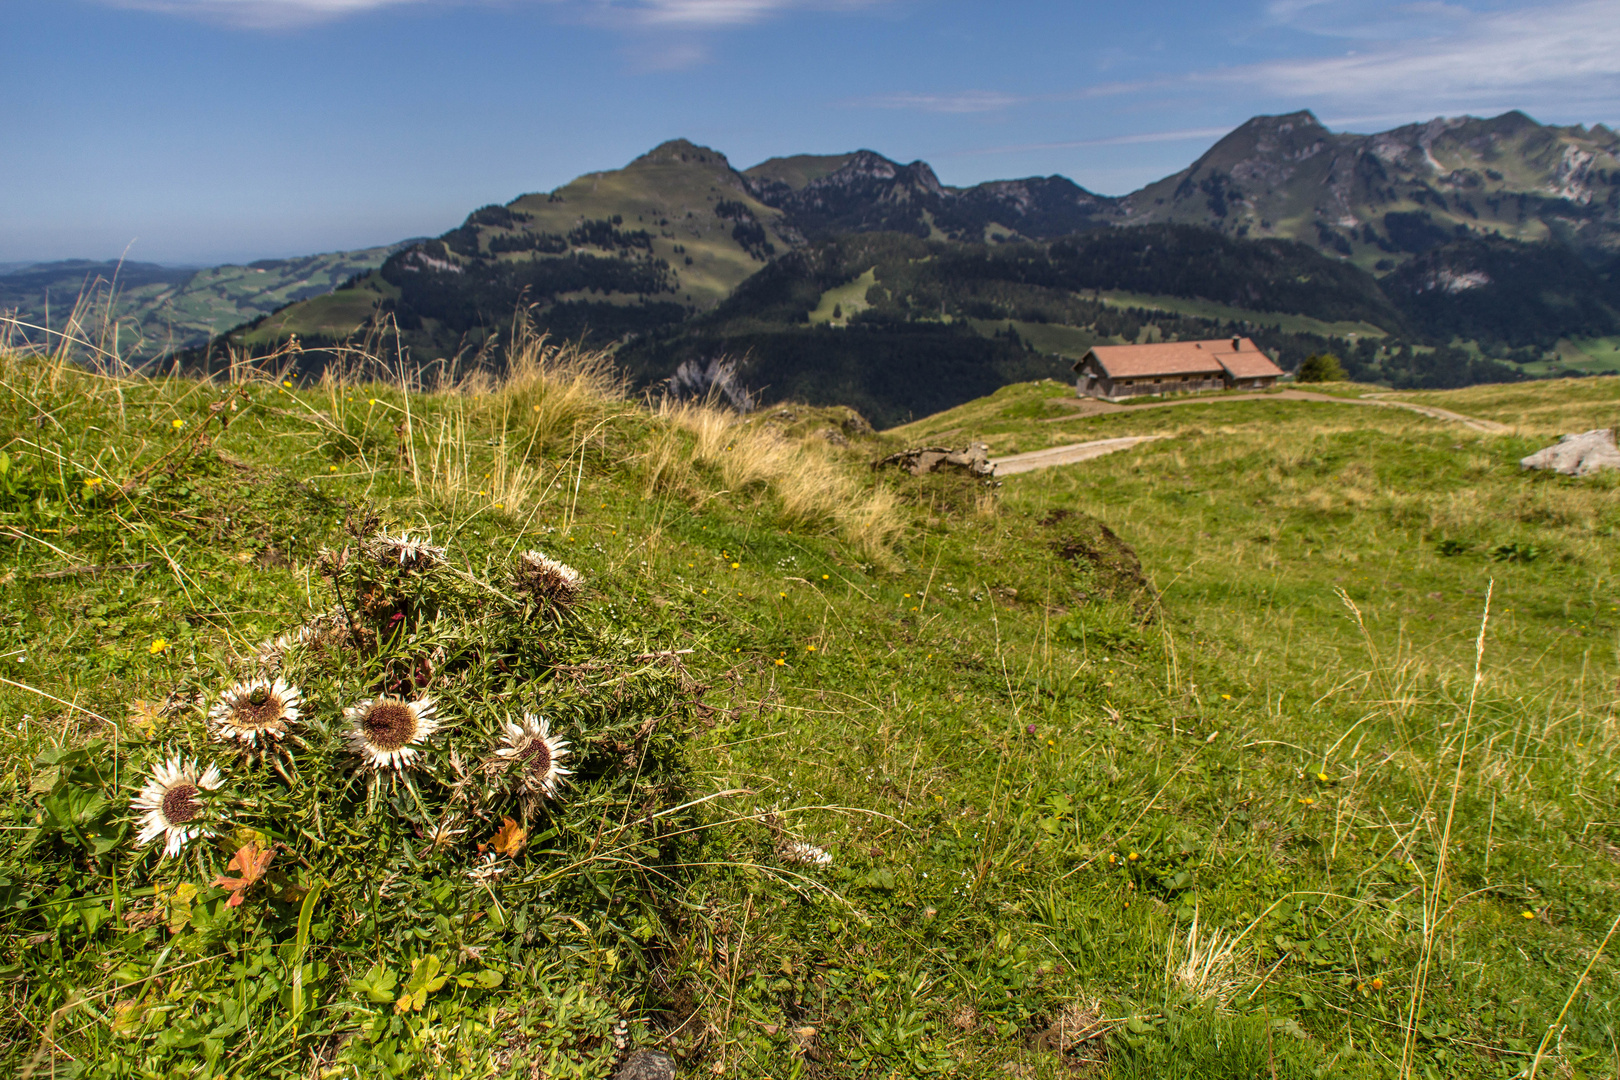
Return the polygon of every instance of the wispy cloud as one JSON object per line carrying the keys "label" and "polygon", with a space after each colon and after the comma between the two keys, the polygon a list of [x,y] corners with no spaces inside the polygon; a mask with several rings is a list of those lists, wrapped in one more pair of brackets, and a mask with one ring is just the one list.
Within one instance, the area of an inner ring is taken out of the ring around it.
{"label": "wispy cloud", "polygon": [[376,9],[420,3],[424,0],[102,0],[111,6],[201,19],[210,22],[255,29],[279,29],[321,22]]}
{"label": "wispy cloud", "polygon": [[[991,89],[950,92],[901,92],[851,99],[844,105],[963,114],[1008,111],[1032,106],[1100,98],[1176,97],[1206,101],[1239,98],[1285,111],[1307,106],[1357,118],[1346,123],[1374,121],[1403,122],[1447,112],[1490,113],[1512,108],[1568,115],[1572,110],[1611,122],[1620,118],[1620,7],[1614,0],[1565,0],[1483,12],[1438,0],[1272,0],[1264,16],[1274,31],[1280,27],[1335,50],[1333,55],[1298,56],[1222,68],[1215,67],[1037,94],[1018,94]],[[1151,135],[1121,137],[1119,141],[1029,145],[1028,150],[1164,140]]]}
{"label": "wispy cloud", "polygon": [[[1363,11],[1359,31],[1339,25],[1344,8],[1285,0],[1272,10],[1313,34],[1353,38],[1354,50],[1340,56],[1273,61],[1195,77],[1200,81],[1253,84],[1276,95],[1346,106],[1387,105],[1433,109],[1474,108],[1512,101],[1525,108],[1559,108],[1578,103],[1605,102],[1612,106],[1620,95],[1620,5],[1610,0],[1579,0],[1480,13],[1445,4],[1382,5],[1374,12]],[[1381,35],[1372,41],[1360,38],[1369,23],[1378,23]]]}
{"label": "wispy cloud", "polygon": [[1079,140],[1017,144],[939,152],[932,156],[939,158],[1000,155],[1038,151],[1203,140],[1221,137],[1229,133],[1231,127],[1210,127],[1175,131],[1147,132]]}
{"label": "wispy cloud", "polygon": [[[667,0],[529,0],[581,18],[629,29],[682,28],[696,30],[751,24],[792,9],[834,9],[873,6],[881,0]],[[364,12],[402,6],[470,6],[494,0],[101,0],[113,6],[191,17],[247,28],[279,28],[313,24]]]}
{"label": "wispy cloud", "polygon": [[852,106],[886,109],[904,109],[938,113],[952,113],[961,114],[1000,111],[1031,100],[1024,96],[994,90],[968,90],[942,93],[902,92],[883,94],[850,100],[845,103]]}

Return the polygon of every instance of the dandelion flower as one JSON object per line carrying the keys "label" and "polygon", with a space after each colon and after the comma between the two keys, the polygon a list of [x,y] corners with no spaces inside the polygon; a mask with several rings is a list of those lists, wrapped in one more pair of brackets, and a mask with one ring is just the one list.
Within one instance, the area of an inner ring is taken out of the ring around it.
{"label": "dandelion flower", "polygon": [[575,569],[536,550],[530,550],[519,556],[515,574],[519,587],[535,599],[549,602],[560,607],[567,607],[576,600],[583,586],[583,575]]}
{"label": "dandelion flower", "polygon": [[1319,772],[1317,775],[1317,781],[1324,783],[1328,783],[1330,780],[1329,776],[1324,772]]}
{"label": "dandelion flower", "polygon": [[165,639],[160,637],[154,640],[149,647],[149,655],[158,655],[169,650],[171,644]]}
{"label": "dandelion flower", "polygon": [[348,736],[352,747],[370,767],[404,769],[411,765],[420,745],[438,729],[434,703],[427,697],[412,701],[379,696],[345,709],[344,715],[353,724]]}
{"label": "dandelion flower", "polygon": [[1534,912],[1530,910],[1525,910],[1520,913],[1523,918],[1532,920],[1537,917]]}
{"label": "dandelion flower", "polygon": [[223,692],[208,714],[210,728],[216,739],[257,746],[260,737],[281,739],[300,716],[301,692],[279,677],[271,681],[264,680],[240,683]]}
{"label": "dandelion flower", "polygon": [[508,762],[520,762],[522,769],[522,783],[528,791],[550,798],[556,798],[559,783],[572,773],[557,763],[569,754],[569,743],[550,734],[548,719],[525,713],[521,724],[508,722],[504,726],[503,745],[495,750],[496,756]]}
{"label": "dandelion flower", "polygon": [[369,541],[366,549],[370,555],[380,561],[397,562],[403,568],[413,568],[442,561],[446,554],[446,548],[431,544],[431,533],[424,537],[415,537],[408,531],[397,537],[381,534]]}
{"label": "dandelion flower", "polygon": [[203,772],[197,762],[184,760],[177,752],[172,758],[155,766],[145,786],[132,801],[132,808],[142,812],[138,842],[145,845],[160,837],[165,837],[163,857],[175,857],[192,840],[210,833],[198,820],[202,814],[204,793],[216,790],[223,784],[223,775],[213,763]]}
{"label": "dandelion flower", "polygon": [[171,423],[171,427],[175,430],[179,430],[185,426],[185,420],[176,417]]}

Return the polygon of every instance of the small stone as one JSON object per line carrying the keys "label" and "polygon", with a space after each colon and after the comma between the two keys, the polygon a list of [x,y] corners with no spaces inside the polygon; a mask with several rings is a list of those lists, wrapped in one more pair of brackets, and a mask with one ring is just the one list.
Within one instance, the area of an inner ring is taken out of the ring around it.
{"label": "small stone", "polygon": [[674,1080],[676,1074],[674,1061],[668,1054],[657,1050],[642,1049],[630,1055],[614,1074],[614,1080]]}

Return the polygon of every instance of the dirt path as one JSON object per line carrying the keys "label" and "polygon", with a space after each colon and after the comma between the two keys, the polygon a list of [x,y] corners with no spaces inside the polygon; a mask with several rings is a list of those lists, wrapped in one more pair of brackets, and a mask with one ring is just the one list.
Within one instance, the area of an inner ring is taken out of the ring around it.
{"label": "dirt path", "polygon": [[1046,467],[1081,462],[1135,446],[1141,443],[1169,437],[1165,435],[1150,435],[1119,437],[1056,447],[991,460],[991,464],[995,466],[995,475],[1002,476],[1031,471]]}
{"label": "dirt path", "polygon": [[[1505,424],[1467,416],[1443,409],[1404,402],[1382,400],[1382,394],[1350,398],[1299,390],[1289,389],[1273,394],[1240,394],[1211,398],[1192,398],[1128,406],[1091,399],[1064,400],[1064,404],[1074,410],[1072,414],[1041,421],[1047,423],[1127,411],[1243,400],[1282,400],[1321,402],[1403,409],[1442,421],[1460,423],[1471,429],[1488,433],[1503,433],[1512,430]],[[1081,462],[1133,447],[1140,443],[1170,437],[1162,434],[1110,438],[1060,446],[993,459],[997,476],[1013,475],[1047,467]]]}
{"label": "dirt path", "polygon": [[[1282,400],[1320,402],[1402,409],[1443,421],[1460,423],[1473,430],[1494,434],[1510,432],[1509,426],[1493,421],[1470,417],[1440,408],[1397,401],[1382,400],[1382,394],[1351,398],[1300,390],[1288,389],[1277,393],[1263,394],[1235,394],[1204,398],[1195,397],[1136,405],[1124,405],[1092,399],[1058,399],[1074,411],[1069,415],[1046,419],[1045,424],[1098,415],[1147,409],[1250,400]],[[1048,453],[1065,448],[1054,448],[1040,453]],[[1093,444],[1077,444],[1085,447]]]}

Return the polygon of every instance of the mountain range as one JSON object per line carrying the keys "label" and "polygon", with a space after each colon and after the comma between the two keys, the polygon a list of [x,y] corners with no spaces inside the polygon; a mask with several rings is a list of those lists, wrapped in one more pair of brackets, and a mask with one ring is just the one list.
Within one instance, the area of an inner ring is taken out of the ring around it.
{"label": "mountain range", "polygon": [[399,244],[337,288],[257,311],[191,362],[230,348],[265,352],[296,334],[318,365],[320,347],[394,327],[418,364],[455,356],[495,364],[516,310],[545,332],[607,345],[645,383],[666,377],[679,360],[733,354],[771,396],[829,384],[817,368],[830,362],[847,376],[842,394],[891,419],[920,407],[924,354],[955,355],[962,400],[1017,375],[1056,373],[1092,342],[1134,335],[1261,333],[1285,365],[1327,347],[1346,353],[1359,376],[1440,385],[1544,370],[1570,342],[1620,333],[1620,137],[1604,126],[1543,126],[1521,113],[1434,120],[1369,136],[1331,132],[1309,112],[1251,118],[1183,170],[1121,198],[1095,194],[1060,176],[945,186],[926,162],[898,163],[872,151],[779,157],[739,171],[719,151],[673,139],[617,170],[587,174],[555,190],[481,208],[443,236]]}

